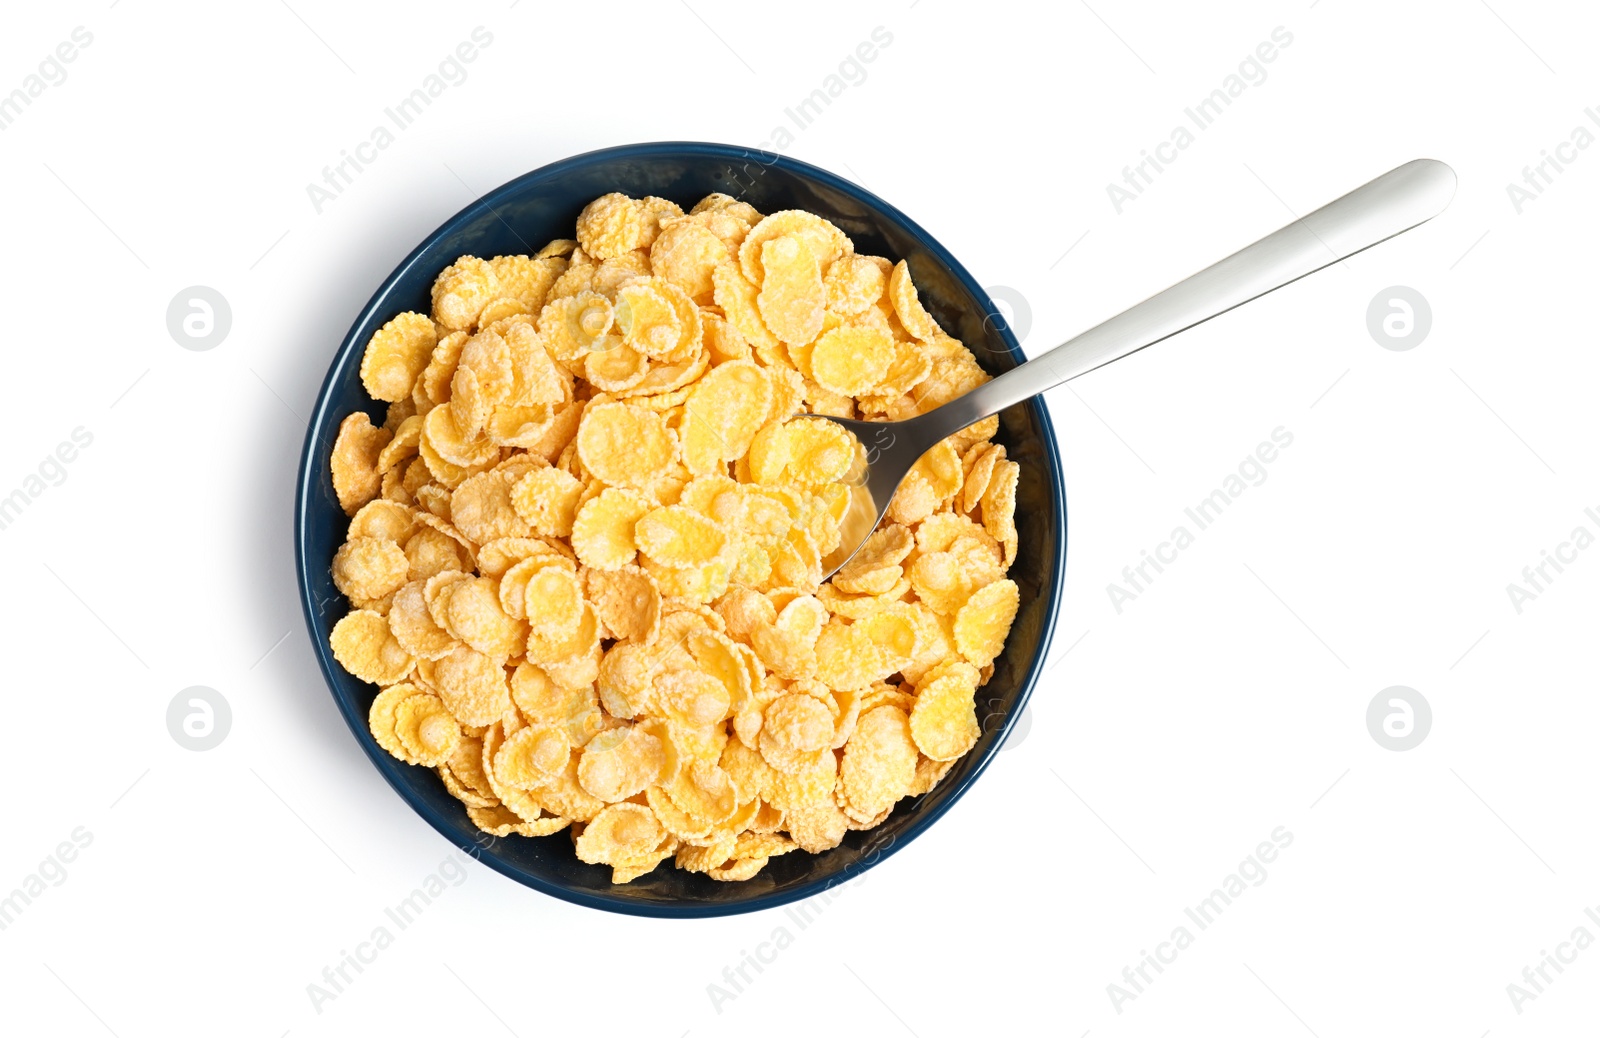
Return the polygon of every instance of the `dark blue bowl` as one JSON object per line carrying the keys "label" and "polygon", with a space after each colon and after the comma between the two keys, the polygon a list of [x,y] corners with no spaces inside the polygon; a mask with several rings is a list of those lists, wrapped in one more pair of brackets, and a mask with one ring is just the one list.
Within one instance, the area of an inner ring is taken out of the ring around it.
{"label": "dark blue bowl", "polygon": [[578,213],[587,202],[607,192],[661,196],[687,208],[709,192],[724,192],[747,201],[763,213],[798,207],[828,217],[854,240],[859,252],[906,260],[928,311],[996,374],[1025,360],[1014,336],[976,281],[947,250],[904,214],[862,188],[807,163],[751,149],[706,143],[663,142],[604,149],[556,162],[502,185],[452,217],[408,255],[364,307],[335,355],[315,406],[301,460],[295,508],[296,562],[305,617],[327,684],[361,748],[402,798],[450,842],[522,884],[573,903],[611,911],[658,917],[706,917],[760,910],[807,898],[855,877],[920,834],[960,798],[998,751],[1041,673],[1055,621],[1063,577],[1067,528],[1062,473],[1051,421],[1039,398],[1003,412],[999,440],[1021,466],[1017,513],[1019,553],[1010,575],[1022,589],[1019,615],[990,682],[978,691],[982,738],[930,794],[901,802],[881,827],[848,834],[842,846],[818,856],[797,852],[774,858],[754,880],[725,884],[673,868],[670,861],[628,885],[612,886],[609,868],[578,862],[566,831],[545,838],[491,838],[478,831],[432,770],[403,764],[378,747],[368,732],[367,711],[378,689],[344,672],[328,648],[329,632],[349,607],[330,579],[330,560],[346,533],[347,521],[330,488],[330,453],[340,420],[359,408],[381,425],[384,405],[369,400],[357,374],[365,345],[375,330],[402,310],[429,311],[431,282],[457,256],[530,253],[551,239],[571,236]]}

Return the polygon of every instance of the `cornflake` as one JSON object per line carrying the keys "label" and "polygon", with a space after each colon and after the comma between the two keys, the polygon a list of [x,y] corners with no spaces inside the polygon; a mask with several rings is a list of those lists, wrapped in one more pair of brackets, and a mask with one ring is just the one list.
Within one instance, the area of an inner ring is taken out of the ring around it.
{"label": "cornflake", "polygon": [[862,254],[834,223],[797,209],[767,215],[720,193],[685,209],[670,199],[607,194],[584,207],[573,234],[528,255],[457,258],[434,282],[429,313],[398,313],[370,338],[359,371],[368,395],[391,406],[381,427],[360,410],[343,419],[330,456],[333,491],[351,522],[329,570],[351,607],[329,636],[335,659],[377,689],[367,717],[374,742],[400,761],[434,769],[477,827],[496,836],[536,838],[569,829],[579,861],[609,868],[612,883],[635,882],[665,863],[721,883],[748,880],[783,853],[822,853],[887,818],[901,799],[928,793],[980,738],[975,695],[1002,655],[1022,597],[1007,571],[1017,556],[1016,497],[1020,472],[988,419],[949,438],[919,460],[892,500],[887,517],[850,563],[824,584],[821,560],[839,544],[860,445],[835,423],[795,417],[802,412],[891,420],[916,416],[988,380],[970,350],[944,332],[923,305],[906,263]]}

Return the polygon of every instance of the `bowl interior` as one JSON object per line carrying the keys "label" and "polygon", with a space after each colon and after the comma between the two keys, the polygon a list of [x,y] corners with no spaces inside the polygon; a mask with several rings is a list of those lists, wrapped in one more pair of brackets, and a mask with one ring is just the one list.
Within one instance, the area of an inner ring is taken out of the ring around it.
{"label": "bowl interior", "polygon": [[1020,551],[1010,574],[1021,589],[1020,613],[990,681],[978,693],[981,739],[930,794],[901,801],[883,826],[849,833],[841,846],[820,856],[795,852],[772,859],[757,877],[744,883],[720,883],[670,867],[670,861],[628,885],[612,886],[609,868],[577,861],[567,832],[543,838],[493,838],[478,832],[432,770],[405,765],[377,747],[367,730],[366,715],[377,689],[344,672],[327,649],[329,632],[349,607],[332,582],[328,566],[349,525],[331,490],[330,453],[340,420],[359,408],[381,425],[384,405],[367,398],[358,371],[366,341],[386,321],[403,310],[429,311],[431,282],[457,256],[531,253],[553,238],[571,236],[577,215],[586,202],[609,191],[666,197],[686,208],[716,190],[746,200],[763,213],[799,208],[826,216],[852,237],[859,252],[906,260],[927,308],[946,330],[966,344],[992,374],[1007,370],[1024,359],[1013,336],[969,273],[919,226],[863,189],[808,164],[766,153],[722,145],[667,143],[616,148],[566,159],[503,185],[449,220],[402,263],[365,307],[334,358],[311,420],[299,478],[295,536],[303,606],[322,670],[345,718],[373,762],[406,801],[450,841],[519,882],[570,901],[609,910],[659,916],[704,916],[755,910],[810,896],[855,876],[914,837],[958,799],[996,752],[1040,673],[1055,617],[1065,551],[1066,521],[1059,460],[1048,415],[1038,399],[1003,412],[998,440],[1021,466],[1017,511]]}

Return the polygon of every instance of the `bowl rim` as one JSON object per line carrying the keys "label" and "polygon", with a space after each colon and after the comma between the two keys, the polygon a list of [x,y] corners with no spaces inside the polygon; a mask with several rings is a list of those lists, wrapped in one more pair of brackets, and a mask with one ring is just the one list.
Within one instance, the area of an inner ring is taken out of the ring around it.
{"label": "bowl rim", "polygon": [[[754,162],[817,181],[900,224],[977,300],[993,300],[965,267],[938,240],[899,209],[863,187],[812,164],[780,154],[742,146],[692,141],[657,141],[597,149],[560,159],[508,180],[457,211],[424,238],[382,282],[359,312],[331,358],[309,420],[297,472],[293,529],[296,573],[302,612],[324,682],[358,745],[388,784],[417,815],[454,846],[519,884],[575,905],[622,914],[656,918],[709,918],[761,911],[813,897],[856,878],[921,835],[961,799],[994,760],[1040,680],[1057,623],[1063,593],[1068,525],[1066,496],[1059,449],[1043,395],[1024,402],[1042,435],[1045,475],[1055,494],[1058,515],[1054,576],[1045,592],[1045,615],[1036,652],[1022,676],[1016,702],[987,751],[940,803],[927,808],[886,846],[874,849],[836,872],[741,902],[655,902],[578,890],[509,862],[480,845],[462,846],[430,805],[414,795],[398,770],[403,766],[368,738],[367,718],[339,693],[337,667],[330,648],[319,635],[306,542],[307,523],[314,496],[312,481],[319,430],[326,431],[335,388],[334,374],[344,368],[351,352],[364,347],[355,336],[387,303],[392,289],[434,244],[484,208],[497,213],[496,206],[529,185],[604,159],[661,160],[686,158]],[[1006,320],[997,328],[1014,364],[1027,359]]]}

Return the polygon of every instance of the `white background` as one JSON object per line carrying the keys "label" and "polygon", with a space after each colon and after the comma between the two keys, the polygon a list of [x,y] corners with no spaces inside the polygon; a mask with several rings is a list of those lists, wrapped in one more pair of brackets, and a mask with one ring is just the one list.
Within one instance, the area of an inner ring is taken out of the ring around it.
{"label": "white background", "polygon": [[[79,425],[94,441],[1,536],[6,658],[0,894],[23,882],[80,825],[93,841],[0,936],[0,1007],[8,1033],[310,1035],[400,1033],[883,1034],[1573,1035],[1600,1010],[1600,946],[1583,951],[1536,999],[1514,1006],[1506,987],[1600,908],[1594,631],[1600,551],[1586,551],[1518,614],[1505,590],[1597,507],[1593,248],[1600,149],[1587,150],[1519,213],[1505,190],[1600,105],[1593,12],[1573,3],[1238,2],[1225,5],[877,3],[771,11],[720,0],[645,5],[506,2],[337,6],[301,0],[213,4],[98,2],[19,6],[0,35],[0,94],[12,90],[79,25],[94,41],[0,136],[8,329],[0,494],[11,492]],[[473,197],[529,169],[592,148],[657,138],[759,143],[879,25],[893,42],[785,151],[860,181],[933,231],[986,285],[1011,287],[1028,300],[1034,354],[1408,158],[1433,155],[1461,173],[1454,205],[1430,225],[1049,395],[1065,458],[1071,527],[1064,612],[1027,729],[934,829],[848,889],[804,931],[781,912],[701,922],[657,922],[586,911],[529,891],[476,864],[319,1014],[306,990],[450,852],[382,783],[339,718],[315,665],[294,594],[290,490],[308,412],[335,346],[367,298],[407,250]],[[479,24],[494,40],[456,85],[318,215],[305,191]],[[1116,610],[1107,590],[1280,425],[1294,444],[1137,599]],[[1105,191],[1281,25],[1294,37],[1258,81],[1118,215]],[[1107,990],[1280,825],[1294,843],[1136,999],[1115,1005]],[[189,685],[214,687],[232,704],[233,730],[216,750],[186,751],[166,731],[167,703]],[[165,327],[169,300],[198,283],[230,300],[232,332],[208,353],[180,349]],[[1414,287],[1432,306],[1431,332],[1410,351],[1382,349],[1366,328],[1368,303],[1394,285]],[[1434,727],[1415,750],[1387,750],[1366,729],[1367,703],[1397,683],[1431,702]],[[783,925],[795,939],[719,1014],[707,988]]]}

